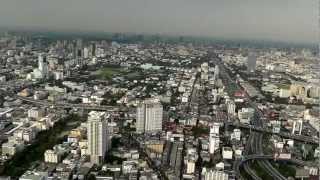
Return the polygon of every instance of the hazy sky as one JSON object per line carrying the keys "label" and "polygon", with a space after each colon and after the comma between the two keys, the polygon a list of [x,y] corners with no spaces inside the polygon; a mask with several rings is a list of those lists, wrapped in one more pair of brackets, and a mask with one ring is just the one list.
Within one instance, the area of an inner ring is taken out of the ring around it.
{"label": "hazy sky", "polygon": [[38,28],[53,30],[105,31],[106,32],[130,32],[141,33],[206,36],[227,38],[260,39],[291,41],[316,42],[318,37],[317,26],[317,19],[318,11],[317,0],[0,0],[0,27],[15,27]]}

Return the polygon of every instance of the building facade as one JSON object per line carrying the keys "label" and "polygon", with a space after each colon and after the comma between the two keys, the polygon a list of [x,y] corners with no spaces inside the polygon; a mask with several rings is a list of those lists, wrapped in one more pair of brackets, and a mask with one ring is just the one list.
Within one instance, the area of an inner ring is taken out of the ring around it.
{"label": "building facade", "polygon": [[90,111],[87,126],[88,146],[88,154],[90,155],[90,159],[92,163],[96,164],[100,164],[103,162],[107,148],[107,128],[106,113],[104,112]]}
{"label": "building facade", "polygon": [[163,109],[161,103],[153,99],[148,99],[139,104],[137,108],[137,114],[136,131],[139,133],[155,132],[163,130],[162,129]]}

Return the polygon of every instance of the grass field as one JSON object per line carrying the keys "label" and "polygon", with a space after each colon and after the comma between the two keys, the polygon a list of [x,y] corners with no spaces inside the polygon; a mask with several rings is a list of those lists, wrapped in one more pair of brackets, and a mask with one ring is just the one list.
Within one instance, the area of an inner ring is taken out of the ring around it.
{"label": "grass field", "polygon": [[290,89],[290,84],[278,84],[278,88],[281,89]]}
{"label": "grass field", "polygon": [[122,70],[120,68],[106,67],[104,68],[103,68],[97,71],[99,72],[97,72],[98,76],[102,79],[106,79],[107,80],[111,79],[113,75],[118,73]]}

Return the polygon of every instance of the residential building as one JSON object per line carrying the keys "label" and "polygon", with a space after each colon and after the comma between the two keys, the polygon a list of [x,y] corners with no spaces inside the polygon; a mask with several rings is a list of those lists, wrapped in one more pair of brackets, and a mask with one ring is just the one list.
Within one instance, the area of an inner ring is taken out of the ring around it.
{"label": "residential building", "polygon": [[162,129],[163,112],[163,108],[160,102],[155,99],[148,99],[139,104],[137,108],[137,115],[136,120],[137,118],[136,127],[136,131],[139,133],[154,132],[161,131]]}
{"label": "residential building", "polygon": [[88,154],[89,152],[91,162],[95,164],[100,164],[103,162],[107,148],[107,123],[105,118],[107,113],[103,112],[91,111],[89,114],[87,125],[88,148]]}

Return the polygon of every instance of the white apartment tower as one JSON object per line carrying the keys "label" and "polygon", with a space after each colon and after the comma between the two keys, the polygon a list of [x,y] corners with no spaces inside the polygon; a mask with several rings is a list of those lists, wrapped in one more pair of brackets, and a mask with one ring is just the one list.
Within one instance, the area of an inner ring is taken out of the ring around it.
{"label": "white apartment tower", "polygon": [[292,134],[296,134],[301,135],[303,127],[303,123],[302,119],[298,119],[300,120],[295,120],[293,124],[292,130]]}
{"label": "white apartment tower", "polygon": [[216,81],[219,77],[220,69],[219,71],[219,66],[217,65],[215,65],[214,72],[214,80]]}
{"label": "white apartment tower", "polygon": [[210,129],[210,134],[218,134],[219,135],[220,124],[218,123],[213,123],[213,124]]}
{"label": "white apartment tower", "polygon": [[89,114],[87,125],[88,146],[88,154],[89,152],[91,162],[95,164],[101,164],[103,161],[107,148],[107,128],[106,113],[104,112],[91,111]]}
{"label": "white apartment tower", "polygon": [[214,154],[214,153],[219,147],[220,142],[219,133],[219,126],[220,128],[219,124],[215,123],[214,123],[212,127],[210,128],[209,141],[209,152],[210,154]]}
{"label": "white apartment tower", "polygon": [[187,168],[186,173],[189,174],[193,174],[195,171],[195,161],[194,160],[190,160],[188,161],[187,162]]}
{"label": "white apartment tower", "polygon": [[234,116],[236,115],[235,111],[236,113],[235,109],[236,111],[236,106],[234,101],[231,100],[227,102],[227,111],[229,115]]}
{"label": "white apartment tower", "polygon": [[162,105],[161,104],[158,100],[154,99],[147,99],[138,105],[137,109],[136,120],[137,118],[136,125],[136,131],[139,133],[155,132],[163,130],[162,129],[163,109]]}
{"label": "white apartment tower", "polygon": [[46,58],[47,57],[42,54],[39,54],[38,59],[38,68],[41,74],[42,78],[47,78],[48,76],[48,66]]}
{"label": "white apartment tower", "polygon": [[256,54],[254,52],[250,52],[247,58],[247,68],[248,72],[253,72],[255,71],[257,58]]}
{"label": "white apartment tower", "polygon": [[203,168],[201,175],[202,173],[202,179],[205,180],[227,180],[229,179],[229,175],[226,173],[222,171],[219,171],[212,169]]}

